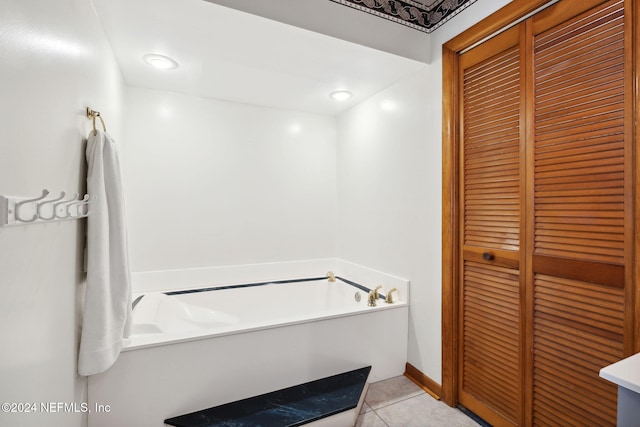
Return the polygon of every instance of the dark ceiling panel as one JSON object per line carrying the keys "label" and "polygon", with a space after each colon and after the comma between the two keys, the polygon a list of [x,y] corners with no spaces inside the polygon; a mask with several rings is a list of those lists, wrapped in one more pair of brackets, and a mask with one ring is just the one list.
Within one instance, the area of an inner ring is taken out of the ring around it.
{"label": "dark ceiling panel", "polygon": [[436,29],[449,19],[454,16],[468,6],[477,0],[330,0],[338,3],[408,26],[417,30],[429,33]]}

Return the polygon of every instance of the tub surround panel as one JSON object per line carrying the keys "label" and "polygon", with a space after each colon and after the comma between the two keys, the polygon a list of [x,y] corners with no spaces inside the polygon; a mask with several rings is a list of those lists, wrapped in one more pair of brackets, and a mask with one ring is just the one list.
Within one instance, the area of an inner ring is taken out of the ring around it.
{"label": "tub surround panel", "polygon": [[162,424],[164,419],[231,402],[298,384],[371,365],[371,382],[402,375],[406,359],[408,306],[347,317],[336,318],[219,337],[123,352],[115,365],[106,373],[89,377],[89,406],[107,402],[112,406],[109,413],[91,412],[89,418],[91,427],[111,427],[117,425],[134,425],[138,427],[154,427]]}
{"label": "tub surround panel", "polygon": [[[362,397],[371,366],[313,381],[257,396],[165,420],[165,424],[177,427],[229,426],[238,427],[251,427],[258,426],[267,427],[300,426],[347,411],[358,408]],[[359,411],[355,411],[353,418],[355,420]]]}

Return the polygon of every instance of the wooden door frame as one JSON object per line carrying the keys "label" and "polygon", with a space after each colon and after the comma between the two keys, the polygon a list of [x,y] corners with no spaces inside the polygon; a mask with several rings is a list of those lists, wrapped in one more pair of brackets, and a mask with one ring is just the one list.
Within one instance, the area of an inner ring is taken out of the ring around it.
{"label": "wooden door frame", "polygon": [[[459,159],[460,149],[459,135],[460,113],[458,80],[458,61],[460,52],[519,20],[549,2],[549,0],[515,0],[443,45],[442,57],[443,69],[443,87],[442,106],[443,112],[442,139],[442,392],[441,399],[451,407],[458,404],[458,346],[459,342],[458,315],[460,282],[458,266],[459,260],[459,218],[460,212],[458,186],[460,181]],[[632,75],[633,87],[631,100],[633,124],[631,128],[634,151],[631,156],[632,170],[628,176],[632,176],[633,223],[635,231],[640,231],[640,190],[640,167],[636,167],[640,159],[640,150],[635,149],[640,133],[640,41],[633,46]],[[635,277],[640,277],[640,254],[634,249],[640,246],[640,234],[636,232],[632,240],[631,253],[632,265],[627,271],[627,284],[626,297],[635,309],[628,311],[625,321],[625,331],[632,331],[632,342],[624,348],[627,353],[632,354],[640,351],[640,322],[635,321],[640,318],[640,286],[635,286]],[[630,12],[633,40],[640,40],[640,0],[628,0],[627,5],[631,6]]]}

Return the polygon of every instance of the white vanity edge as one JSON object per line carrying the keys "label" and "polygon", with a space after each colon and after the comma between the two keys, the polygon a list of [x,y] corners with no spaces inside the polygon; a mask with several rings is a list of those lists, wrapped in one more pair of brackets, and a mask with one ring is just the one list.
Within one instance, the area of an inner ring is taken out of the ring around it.
{"label": "white vanity edge", "polygon": [[640,394],[640,353],[631,356],[613,364],[603,368],[600,371],[600,377],[605,379],[625,388]]}

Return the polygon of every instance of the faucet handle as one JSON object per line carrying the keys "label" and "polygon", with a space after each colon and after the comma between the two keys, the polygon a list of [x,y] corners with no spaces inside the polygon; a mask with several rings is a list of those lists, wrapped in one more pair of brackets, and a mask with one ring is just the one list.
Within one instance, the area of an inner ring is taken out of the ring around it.
{"label": "faucet handle", "polygon": [[376,301],[378,297],[376,291],[370,291],[368,297],[368,301],[367,305],[371,307],[376,307],[377,305]]}
{"label": "faucet handle", "polygon": [[385,298],[385,302],[391,304],[394,302],[392,296],[392,292],[397,292],[397,288],[392,288],[392,289],[388,291]]}
{"label": "faucet handle", "polygon": [[379,297],[378,290],[380,290],[382,287],[382,285],[377,286],[373,291],[372,291],[375,298],[377,299]]}

